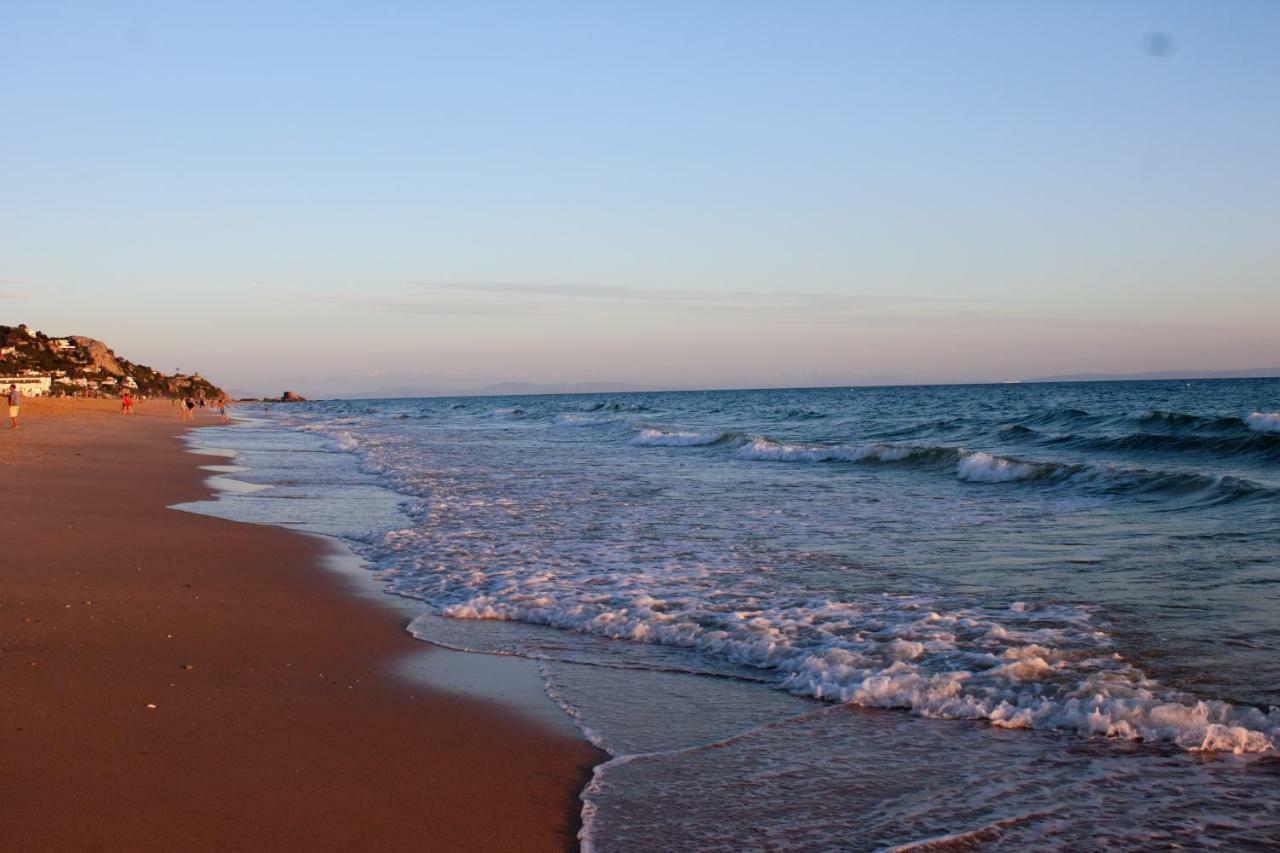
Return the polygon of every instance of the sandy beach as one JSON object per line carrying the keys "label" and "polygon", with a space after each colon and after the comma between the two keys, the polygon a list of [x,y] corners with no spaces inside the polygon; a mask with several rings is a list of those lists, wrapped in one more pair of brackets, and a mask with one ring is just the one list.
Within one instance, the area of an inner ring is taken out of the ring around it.
{"label": "sandy beach", "polygon": [[118,414],[118,401],[32,401],[23,406],[21,428],[0,434],[0,541],[4,541],[0,619],[0,846],[7,850],[114,849],[147,850],[395,850],[399,849],[554,850],[577,847],[578,793],[600,754],[582,740],[544,727],[505,707],[448,693],[390,674],[393,662],[426,647],[405,634],[396,611],[350,595],[341,580],[316,567],[324,557],[324,543],[286,530],[208,518],[165,508],[208,495],[198,457],[185,452],[178,434],[186,427],[166,400],[143,404],[132,418]]}

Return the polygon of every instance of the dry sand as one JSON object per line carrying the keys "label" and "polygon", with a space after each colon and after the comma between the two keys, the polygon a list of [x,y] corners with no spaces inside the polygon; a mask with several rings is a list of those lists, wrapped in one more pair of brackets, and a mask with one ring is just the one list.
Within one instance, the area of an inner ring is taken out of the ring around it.
{"label": "dry sand", "polygon": [[395,611],[349,595],[341,580],[318,569],[324,543],[280,529],[232,522],[165,509],[166,505],[205,497],[197,458],[184,452],[177,434],[185,427],[167,401],[148,402],[127,418],[113,401],[28,401],[19,428],[0,432],[0,850],[544,850],[576,847],[578,793],[601,754],[580,739],[538,725],[511,710],[437,690],[390,675],[390,664],[425,647],[405,634]]}

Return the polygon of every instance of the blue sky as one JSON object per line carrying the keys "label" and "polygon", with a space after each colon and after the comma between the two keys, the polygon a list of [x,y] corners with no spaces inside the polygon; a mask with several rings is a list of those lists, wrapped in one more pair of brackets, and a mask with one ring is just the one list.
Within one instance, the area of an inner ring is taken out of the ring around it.
{"label": "blue sky", "polygon": [[1062,372],[1278,366],[1280,174],[1280,4],[1267,2],[859,3],[65,3],[6,0],[0,13],[0,315],[57,333],[88,333],[155,367],[197,369],[240,391],[452,390],[500,381],[607,382],[673,387],[998,380]]}

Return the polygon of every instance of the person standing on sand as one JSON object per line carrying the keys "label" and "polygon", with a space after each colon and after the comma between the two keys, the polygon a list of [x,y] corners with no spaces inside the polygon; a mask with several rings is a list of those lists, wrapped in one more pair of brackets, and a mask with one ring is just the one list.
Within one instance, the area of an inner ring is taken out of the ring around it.
{"label": "person standing on sand", "polygon": [[194,400],[191,397],[187,397],[185,401],[186,415],[186,419],[194,420],[195,415],[194,412],[196,404]]}
{"label": "person standing on sand", "polygon": [[11,384],[7,396],[8,397],[9,415],[11,419],[11,428],[14,429],[18,428],[18,423],[19,409],[21,402],[21,392],[17,389],[16,384]]}

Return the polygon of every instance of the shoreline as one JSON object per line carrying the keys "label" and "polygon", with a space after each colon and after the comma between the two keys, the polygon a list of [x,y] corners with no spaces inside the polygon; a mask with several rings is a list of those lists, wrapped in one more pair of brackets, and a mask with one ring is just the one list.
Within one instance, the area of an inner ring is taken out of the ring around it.
{"label": "shoreline", "polygon": [[[404,633],[397,610],[349,588],[352,583],[321,563],[333,558],[329,544],[281,527],[239,523],[167,508],[211,497],[201,465],[218,460],[192,455],[178,434],[191,427],[160,400],[142,404],[134,417],[120,416],[113,401],[36,401],[25,403],[20,428],[3,436],[0,463],[9,482],[0,499],[0,532],[9,554],[0,559],[7,593],[0,601],[0,745],[6,757],[0,791],[6,803],[0,833],[14,848],[247,849],[577,849],[581,791],[605,755],[576,734],[539,723],[531,715],[464,692],[462,682],[474,678],[506,679],[504,672],[477,675],[482,666],[404,664],[450,655]],[[458,690],[430,673],[454,671]]]}

